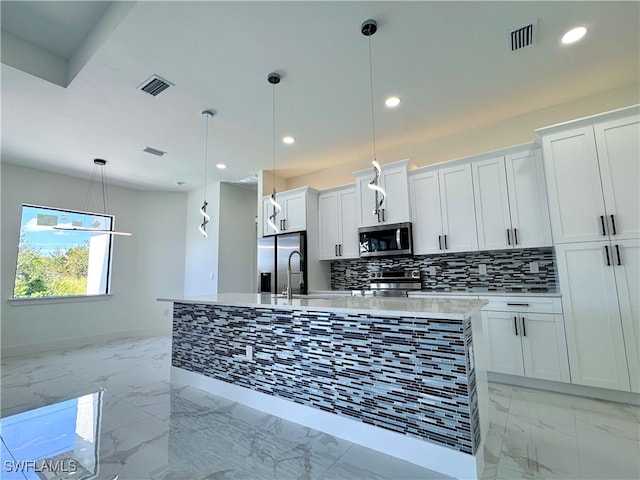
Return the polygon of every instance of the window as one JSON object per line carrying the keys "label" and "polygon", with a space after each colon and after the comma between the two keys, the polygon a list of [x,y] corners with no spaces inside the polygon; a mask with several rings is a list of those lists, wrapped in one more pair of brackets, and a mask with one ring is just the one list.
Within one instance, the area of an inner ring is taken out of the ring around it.
{"label": "window", "polygon": [[84,228],[102,230],[112,230],[113,216],[29,205],[23,205],[13,298],[59,297],[83,295],[96,295],[107,294],[109,288],[112,241],[112,235],[101,232],[80,230]]}

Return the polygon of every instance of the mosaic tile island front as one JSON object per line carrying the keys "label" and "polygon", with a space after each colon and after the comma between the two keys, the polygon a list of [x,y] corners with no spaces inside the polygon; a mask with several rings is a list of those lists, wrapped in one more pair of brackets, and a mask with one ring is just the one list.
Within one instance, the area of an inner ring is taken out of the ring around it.
{"label": "mosaic tile island front", "polygon": [[[174,367],[388,430],[471,455],[475,454],[481,442],[478,393],[471,318],[486,302],[475,300],[451,300],[453,313],[447,314],[444,300],[404,299],[412,307],[398,310],[396,298],[388,310],[382,310],[384,300],[373,307],[366,299],[351,299],[347,309],[343,299],[335,299],[337,307],[326,306],[332,301],[305,300],[305,306],[283,304],[283,299],[263,300],[250,305],[249,296],[243,301],[225,301],[224,293],[207,300],[174,299],[172,363]],[[247,344],[253,347],[251,362],[244,354]]]}

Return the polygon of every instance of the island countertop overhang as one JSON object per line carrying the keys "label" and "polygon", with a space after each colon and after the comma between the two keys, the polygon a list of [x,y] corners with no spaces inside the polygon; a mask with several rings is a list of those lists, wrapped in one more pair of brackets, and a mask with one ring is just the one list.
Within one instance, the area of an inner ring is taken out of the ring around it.
{"label": "island countertop overhang", "polygon": [[468,299],[436,298],[357,297],[330,295],[324,298],[310,298],[300,297],[289,299],[268,294],[236,293],[215,294],[169,298],[158,298],[159,301],[169,301],[175,303],[232,306],[244,306],[254,308],[262,308],[286,310],[300,310],[324,312],[337,312],[353,314],[362,314],[392,317],[405,317],[464,320],[479,310],[488,303],[486,300]]}

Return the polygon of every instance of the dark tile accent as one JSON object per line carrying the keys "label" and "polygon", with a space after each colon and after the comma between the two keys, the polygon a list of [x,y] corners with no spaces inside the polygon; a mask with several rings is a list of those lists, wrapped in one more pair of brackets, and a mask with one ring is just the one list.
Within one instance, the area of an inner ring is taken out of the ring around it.
{"label": "dark tile accent", "polygon": [[[422,275],[422,289],[432,291],[467,291],[474,288],[494,288],[498,291],[507,291],[514,288],[521,288],[525,290],[538,290],[557,291],[557,279],[553,248],[539,248],[533,249],[509,250],[411,256],[391,257],[363,260],[359,259],[331,261],[331,289],[336,290],[347,290],[368,288],[368,272],[384,269],[407,269],[420,268]],[[529,263],[533,261],[537,261],[539,265],[539,273],[529,273]],[[486,264],[488,273],[481,276],[478,272],[478,264]],[[436,270],[436,274],[432,276],[428,270],[433,266]]]}
{"label": "dark tile accent", "polygon": [[[475,372],[470,367],[468,352],[472,342],[470,321],[415,318],[391,318],[349,314],[297,311],[282,311],[277,309],[185,304],[175,303],[174,308],[172,365],[230,383],[390,430],[444,445],[465,453],[474,453],[479,441]],[[254,361],[245,359],[245,345],[254,346]]]}

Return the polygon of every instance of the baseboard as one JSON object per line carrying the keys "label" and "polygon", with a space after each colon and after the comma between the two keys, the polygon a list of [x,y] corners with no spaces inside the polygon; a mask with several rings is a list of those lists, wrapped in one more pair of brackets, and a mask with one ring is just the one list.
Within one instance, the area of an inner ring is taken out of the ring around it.
{"label": "baseboard", "polygon": [[529,388],[579,396],[595,399],[603,400],[640,406],[640,394],[601,388],[573,384],[525,377],[492,372],[488,372],[488,380],[493,382],[507,384]]}
{"label": "baseboard", "polygon": [[6,358],[45,352],[55,350],[69,348],[79,348],[84,346],[95,345],[131,337],[148,337],[163,336],[170,337],[171,333],[168,329],[153,328],[155,329],[149,329],[131,330],[107,333],[81,337],[54,340],[45,342],[8,346],[2,347],[1,352],[1,357]]}
{"label": "baseboard", "polygon": [[475,456],[467,454],[416,438],[390,431],[331,413],[221,381],[176,367],[172,367],[171,374],[172,382],[185,384],[231,400],[253,408],[335,436],[415,464],[442,474],[456,478],[464,479],[477,478],[478,465]]}

